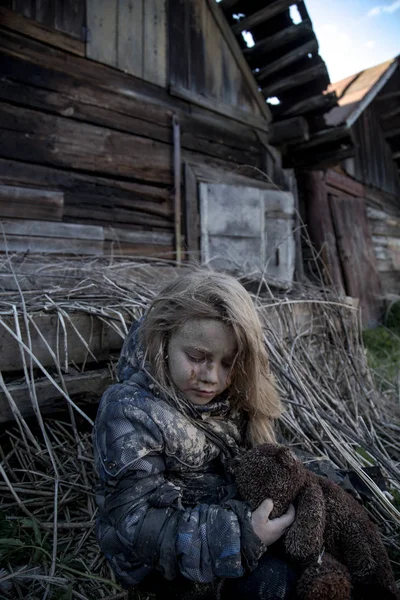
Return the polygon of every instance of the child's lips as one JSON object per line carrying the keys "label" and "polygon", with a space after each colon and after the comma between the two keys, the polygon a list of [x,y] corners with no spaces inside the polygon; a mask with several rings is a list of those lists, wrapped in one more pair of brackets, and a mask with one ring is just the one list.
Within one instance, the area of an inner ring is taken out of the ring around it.
{"label": "child's lips", "polygon": [[202,396],[203,397],[212,397],[214,394],[215,396],[215,391],[211,391],[195,389],[193,391],[198,395]]}

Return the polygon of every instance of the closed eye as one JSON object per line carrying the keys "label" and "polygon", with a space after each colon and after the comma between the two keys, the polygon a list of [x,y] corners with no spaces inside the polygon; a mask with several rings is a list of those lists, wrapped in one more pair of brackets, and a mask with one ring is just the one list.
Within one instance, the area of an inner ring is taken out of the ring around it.
{"label": "closed eye", "polygon": [[194,356],[187,353],[188,358],[193,362],[198,363],[199,363],[205,360],[205,356]]}

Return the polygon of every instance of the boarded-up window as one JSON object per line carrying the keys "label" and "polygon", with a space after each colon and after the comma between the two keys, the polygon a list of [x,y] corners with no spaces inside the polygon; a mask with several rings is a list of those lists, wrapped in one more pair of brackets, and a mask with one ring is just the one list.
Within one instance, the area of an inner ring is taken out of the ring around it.
{"label": "boarded-up window", "polygon": [[295,244],[293,232],[294,200],[292,193],[241,186],[201,182],[199,185],[200,193],[201,244],[201,256],[203,262],[211,263],[214,267],[233,271],[240,270],[248,273],[260,271],[282,281],[293,281],[295,258]]}

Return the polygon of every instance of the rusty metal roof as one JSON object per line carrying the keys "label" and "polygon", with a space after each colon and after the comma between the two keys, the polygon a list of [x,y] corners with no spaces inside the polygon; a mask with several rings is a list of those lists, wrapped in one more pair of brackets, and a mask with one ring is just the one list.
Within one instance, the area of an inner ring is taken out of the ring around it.
{"label": "rusty metal roof", "polygon": [[397,58],[392,59],[348,77],[340,81],[329,85],[327,92],[336,92],[338,99],[338,106],[333,108],[329,113],[325,115],[325,120],[328,126],[336,126],[344,124],[351,126],[362,112],[376,96],[397,68],[398,65]]}

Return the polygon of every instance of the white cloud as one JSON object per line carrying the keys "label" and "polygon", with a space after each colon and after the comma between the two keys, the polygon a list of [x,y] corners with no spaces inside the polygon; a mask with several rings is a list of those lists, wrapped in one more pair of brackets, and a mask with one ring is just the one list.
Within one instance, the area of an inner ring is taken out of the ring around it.
{"label": "white cloud", "polygon": [[381,15],[383,13],[392,13],[399,9],[400,9],[400,0],[392,0],[394,1],[390,4],[386,5],[378,5],[369,10],[367,14],[367,17],[373,17]]}
{"label": "white cloud", "polygon": [[374,40],[368,40],[365,44],[365,45],[367,48],[371,48],[371,49],[375,47],[376,45],[376,41]]}

